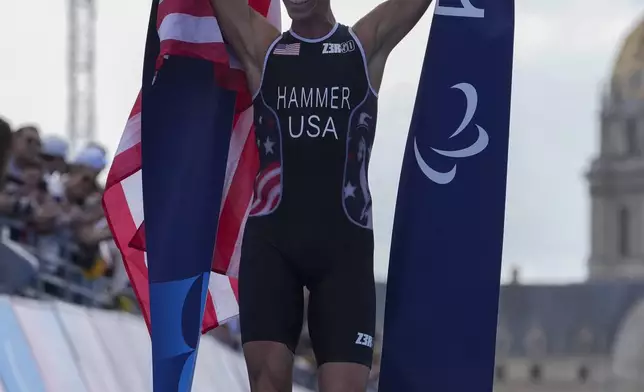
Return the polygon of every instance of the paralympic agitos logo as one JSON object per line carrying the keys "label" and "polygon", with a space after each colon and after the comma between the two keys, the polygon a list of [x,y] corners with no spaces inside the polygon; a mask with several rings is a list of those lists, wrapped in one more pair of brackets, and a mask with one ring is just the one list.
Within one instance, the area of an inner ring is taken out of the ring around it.
{"label": "paralympic agitos logo", "polygon": [[[480,125],[475,124],[479,134],[477,140],[469,146],[458,150],[443,150],[431,148],[434,152],[445,157],[456,158],[467,158],[478,154],[484,150],[488,145],[489,141],[489,135]],[[460,125],[457,129],[449,138],[453,138],[462,132],[469,125],[473,118],[478,104],[478,95],[476,89],[470,83],[460,83],[451,87],[457,89],[465,94],[467,104],[464,117]],[[419,151],[416,138],[414,138],[414,151],[416,160],[420,169],[426,177],[438,184],[448,184],[453,180],[456,174],[457,164],[454,164],[453,168],[446,172],[441,172],[433,169],[426,163]]]}
{"label": "paralympic agitos logo", "polygon": [[[435,15],[451,17],[474,18],[484,18],[485,10],[476,7],[471,4],[470,0],[456,0],[452,2],[457,5],[443,5],[450,0],[439,0],[436,6]],[[466,107],[464,116],[458,128],[449,138],[453,138],[459,134],[469,126],[476,112],[478,104],[478,93],[475,87],[469,83],[459,83],[452,86],[452,89],[458,89],[465,95],[466,101]],[[453,158],[467,158],[481,153],[489,144],[489,136],[483,127],[475,123],[478,133],[478,138],[474,143],[467,147],[457,150],[443,150],[431,148],[435,153],[443,156]],[[414,138],[414,148],[415,158],[420,169],[427,178],[438,184],[448,184],[455,178],[457,165],[456,163],[448,172],[441,172],[434,169],[425,161],[418,147],[416,138]]]}

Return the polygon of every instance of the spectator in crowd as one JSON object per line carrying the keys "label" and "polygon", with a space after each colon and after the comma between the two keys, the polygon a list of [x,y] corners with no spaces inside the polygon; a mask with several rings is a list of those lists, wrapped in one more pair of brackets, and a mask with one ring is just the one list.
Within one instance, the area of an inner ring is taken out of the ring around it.
{"label": "spectator in crowd", "polygon": [[39,130],[36,126],[31,125],[18,128],[14,133],[12,139],[12,153],[8,165],[8,177],[19,181],[22,177],[22,171],[25,166],[30,164],[32,165],[40,162],[41,142]]}
{"label": "spectator in crowd", "polygon": [[65,174],[67,171],[67,165],[66,158],[68,154],[69,146],[68,142],[64,139],[58,136],[52,135],[43,137],[42,142],[42,147],[40,156],[43,163],[43,166],[46,174],[51,174],[56,173]]}
{"label": "spectator in crowd", "polygon": [[100,149],[93,147],[87,147],[79,152],[69,165],[64,186],[64,196],[61,203],[65,216],[65,222],[72,232],[78,248],[73,261],[86,272],[86,277],[93,279],[103,276],[106,270],[108,257],[101,257],[100,244],[111,239],[111,233],[104,216],[100,201],[102,191],[97,183],[97,177],[105,166],[105,157]]}
{"label": "spectator in crowd", "polygon": [[8,160],[5,180],[0,195],[0,212],[10,217],[22,220],[26,226],[21,229],[13,229],[11,238],[18,241],[25,240],[26,231],[33,230],[38,233],[54,232],[59,212],[58,206],[48,193],[43,177],[42,163],[40,159],[41,141],[38,129],[34,126],[24,126],[13,132],[11,139],[11,153]]}
{"label": "spectator in crowd", "polygon": [[22,198],[28,200],[32,209],[31,215],[25,218],[30,227],[40,233],[48,233],[53,232],[56,228],[56,221],[60,214],[60,209],[56,202],[47,191],[47,187],[43,177],[44,173],[42,165],[39,161],[27,161],[23,163],[21,171],[21,182],[20,186],[16,188],[16,194]]}
{"label": "spectator in crowd", "polygon": [[0,188],[0,214],[11,216],[21,215],[31,208],[28,199],[20,199],[15,193],[16,188],[20,186],[22,181],[22,172],[21,168],[30,163],[36,162],[40,144],[40,138],[37,130],[33,127],[24,127],[12,133],[10,125],[3,119],[0,126],[2,128],[3,138],[9,139],[9,143],[2,143],[3,153],[3,171],[2,188]]}
{"label": "spectator in crowd", "polygon": [[63,181],[63,177],[67,172],[68,166],[66,160],[68,152],[69,146],[66,140],[58,136],[49,135],[43,138],[42,143],[41,159],[43,164],[44,175],[43,176],[46,183],[49,194],[53,197],[59,200],[63,197],[64,190]]}
{"label": "spectator in crowd", "polygon": [[80,151],[69,165],[69,171],[65,185],[65,195],[68,202],[66,207],[70,213],[71,223],[76,231],[78,240],[85,246],[96,246],[102,241],[111,238],[111,234],[107,225],[101,203],[102,190],[98,183],[97,178],[106,165],[106,157],[103,149],[91,145]]}

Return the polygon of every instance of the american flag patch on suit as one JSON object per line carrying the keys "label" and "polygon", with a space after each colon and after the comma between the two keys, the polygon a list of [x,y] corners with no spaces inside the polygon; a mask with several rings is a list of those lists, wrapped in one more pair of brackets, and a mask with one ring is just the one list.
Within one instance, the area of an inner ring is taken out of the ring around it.
{"label": "american flag patch on suit", "polygon": [[277,44],[274,49],[273,52],[274,55],[285,55],[298,56],[300,52],[300,43],[293,43],[291,44]]}

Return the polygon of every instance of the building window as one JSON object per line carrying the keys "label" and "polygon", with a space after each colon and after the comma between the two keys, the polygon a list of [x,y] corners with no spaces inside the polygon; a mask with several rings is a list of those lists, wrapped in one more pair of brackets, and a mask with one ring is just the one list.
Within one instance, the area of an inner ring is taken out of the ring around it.
{"label": "building window", "polygon": [[640,40],[635,55],[636,58],[640,60],[644,60],[644,40]]}
{"label": "building window", "polygon": [[629,256],[631,252],[630,245],[630,228],[631,224],[630,219],[631,218],[628,209],[625,207],[621,207],[618,214],[618,238],[619,254],[621,257],[625,257]]}
{"label": "building window", "polygon": [[503,357],[508,355],[510,351],[511,345],[511,337],[503,321],[499,320],[497,325],[496,346],[496,352],[499,356]]}
{"label": "building window", "polygon": [[528,332],[525,337],[524,343],[525,347],[527,353],[530,358],[540,358],[544,356],[547,352],[547,346],[546,337],[542,329],[538,327],[532,327]]}
{"label": "building window", "polygon": [[589,328],[583,327],[579,332],[577,336],[577,340],[578,350],[579,354],[583,356],[587,356],[591,354],[593,349],[594,342],[594,338],[593,334]]}
{"label": "building window", "polygon": [[639,90],[641,89],[644,82],[643,78],[644,74],[641,70],[638,70],[631,74],[630,78],[629,79],[629,87],[634,90]]}
{"label": "building window", "polygon": [[504,382],[506,378],[506,376],[505,367],[501,365],[497,365],[495,368],[495,380],[498,382]]}
{"label": "building window", "polygon": [[584,365],[582,365],[578,370],[578,379],[581,383],[585,383],[589,380],[590,376],[590,371],[588,367]]}
{"label": "building window", "polygon": [[529,375],[530,379],[533,383],[539,383],[542,379],[543,376],[542,371],[542,367],[538,364],[534,364],[530,367],[529,371]]}
{"label": "building window", "polygon": [[634,118],[630,118],[626,120],[625,127],[625,131],[626,135],[625,139],[626,147],[625,151],[626,151],[628,155],[639,155],[641,152],[639,143],[638,132],[637,128],[638,124],[637,120]]}

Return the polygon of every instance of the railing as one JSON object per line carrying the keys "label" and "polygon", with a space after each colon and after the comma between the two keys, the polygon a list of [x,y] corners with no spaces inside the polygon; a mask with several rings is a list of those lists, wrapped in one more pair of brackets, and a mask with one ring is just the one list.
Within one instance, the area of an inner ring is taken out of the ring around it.
{"label": "railing", "polygon": [[[4,389],[8,392],[20,391],[39,392],[89,392],[102,391],[151,392],[151,349],[147,329],[141,318],[123,313],[72,305],[59,301],[37,301],[0,295],[0,361],[0,391]],[[211,337],[205,336],[200,343],[192,392],[220,391],[231,392],[249,391],[247,372],[242,357]],[[311,392],[294,385],[293,392]]]}
{"label": "railing", "polygon": [[[93,307],[110,307],[114,299],[104,293],[108,283],[107,278],[99,278],[95,280],[90,280],[85,277],[82,269],[72,262],[72,255],[79,253],[79,248],[71,239],[71,234],[65,230],[61,230],[54,234],[48,235],[37,235],[28,229],[23,222],[0,216],[0,246],[2,250],[0,254],[0,293],[12,294],[39,299],[59,299],[65,301]],[[11,233],[20,232],[25,240],[18,242],[11,238]],[[118,294],[134,298],[133,292],[129,289]]]}

